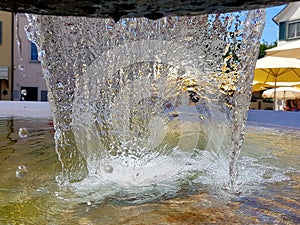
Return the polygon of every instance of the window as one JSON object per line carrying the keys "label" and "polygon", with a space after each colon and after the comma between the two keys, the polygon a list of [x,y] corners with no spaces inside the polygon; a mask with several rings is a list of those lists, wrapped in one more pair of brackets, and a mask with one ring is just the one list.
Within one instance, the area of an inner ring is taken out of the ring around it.
{"label": "window", "polygon": [[31,49],[30,60],[33,61],[38,61],[38,56],[37,45],[36,47],[35,43],[31,42]]}
{"label": "window", "polygon": [[36,87],[21,87],[20,89],[21,99],[19,100],[24,101],[38,101],[38,88]]}
{"label": "window", "polygon": [[0,20],[0,45],[2,45],[2,22]]}
{"label": "window", "polygon": [[286,38],[291,39],[296,38],[300,38],[300,21],[296,21],[296,22],[289,23],[288,26],[288,31],[287,33],[288,37]]}
{"label": "window", "polygon": [[44,90],[42,90],[41,93],[41,101],[48,101],[48,96],[47,98],[48,92]]}
{"label": "window", "polygon": [[285,40],[286,38],[286,22],[279,22],[279,40]]}

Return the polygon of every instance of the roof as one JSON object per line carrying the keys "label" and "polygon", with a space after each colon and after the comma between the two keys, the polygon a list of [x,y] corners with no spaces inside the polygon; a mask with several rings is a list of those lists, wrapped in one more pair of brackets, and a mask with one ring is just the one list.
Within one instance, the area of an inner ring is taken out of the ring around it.
{"label": "roof", "polygon": [[281,10],[273,19],[273,21],[277,24],[279,24],[279,22],[288,21],[290,21],[300,19],[300,1],[296,2],[292,2],[286,5],[286,7]]}

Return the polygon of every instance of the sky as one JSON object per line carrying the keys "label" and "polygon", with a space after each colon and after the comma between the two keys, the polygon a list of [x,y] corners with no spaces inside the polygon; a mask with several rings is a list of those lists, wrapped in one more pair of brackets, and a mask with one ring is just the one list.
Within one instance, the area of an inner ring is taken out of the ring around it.
{"label": "sky", "polygon": [[276,41],[277,40],[278,26],[272,19],[286,6],[284,5],[280,6],[279,6],[268,8],[266,10],[266,21],[261,40],[261,44],[262,43],[265,41],[270,44]]}

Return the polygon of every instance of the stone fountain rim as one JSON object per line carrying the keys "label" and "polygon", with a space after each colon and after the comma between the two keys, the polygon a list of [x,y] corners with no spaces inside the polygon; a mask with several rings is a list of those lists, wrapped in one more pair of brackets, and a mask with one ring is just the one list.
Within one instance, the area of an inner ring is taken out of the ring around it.
{"label": "stone fountain rim", "polygon": [[26,13],[46,15],[69,16],[82,16],[89,17],[112,18],[117,22],[120,18],[137,17],[145,17],[151,19],[157,19],[166,16],[185,16],[205,14],[230,12],[237,11],[255,9],[281,5],[296,1],[297,0],[246,0],[248,1],[234,0],[221,1],[215,0],[188,0],[182,1],[160,0],[156,1],[152,0],[114,0],[110,1],[100,0],[79,0],[75,1],[67,0],[41,0],[37,1],[27,0],[8,0],[0,2],[0,10],[16,13]]}

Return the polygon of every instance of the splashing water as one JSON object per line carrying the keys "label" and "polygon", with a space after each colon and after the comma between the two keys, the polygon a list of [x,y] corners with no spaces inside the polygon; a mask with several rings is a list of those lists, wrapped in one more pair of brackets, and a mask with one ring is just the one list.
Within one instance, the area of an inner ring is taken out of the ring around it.
{"label": "splashing water", "polygon": [[[19,14],[16,14],[15,18],[16,28],[16,37],[15,35],[16,40],[18,55],[20,61],[23,61],[22,52],[22,43],[19,32],[20,32],[20,28],[19,25],[20,27],[19,20]],[[19,68],[20,70],[20,67]]]}
{"label": "splashing water", "polygon": [[30,24],[26,29],[30,39],[37,44],[44,74],[47,82],[55,125],[56,150],[62,165],[62,174],[56,179],[62,184],[70,187],[83,198],[92,199],[100,199],[106,196],[117,195],[130,201],[140,202],[159,197],[176,193],[182,184],[201,183],[205,179],[212,179],[216,186],[224,188],[234,187],[237,176],[236,163],[243,140],[243,132],[247,110],[251,94],[251,85],[264,17],[263,9],[237,13],[183,17],[169,17],[153,21],[143,18],[122,19],[116,24],[110,19],[101,19],[27,15]]}
{"label": "splashing water", "polygon": [[27,174],[28,173],[27,166],[25,165],[19,165],[17,168],[16,173],[16,177],[20,179],[24,178]]}
{"label": "splashing water", "polygon": [[28,130],[25,128],[20,128],[18,133],[20,138],[26,138],[28,134]]}

